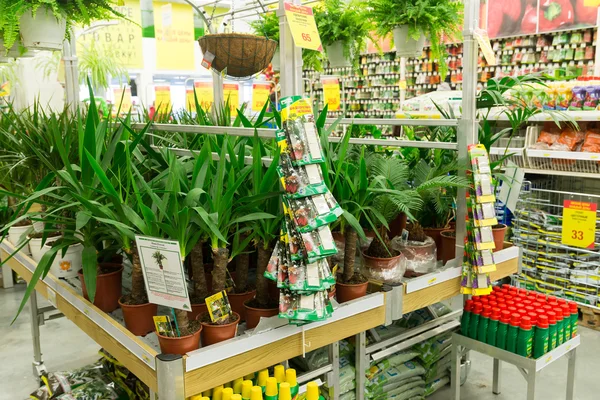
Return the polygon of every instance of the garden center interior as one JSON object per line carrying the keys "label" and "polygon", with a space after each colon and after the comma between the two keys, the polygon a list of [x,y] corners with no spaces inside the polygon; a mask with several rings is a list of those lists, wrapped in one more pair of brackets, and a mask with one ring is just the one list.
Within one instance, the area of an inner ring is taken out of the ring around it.
{"label": "garden center interior", "polygon": [[0,400],[293,400],[598,399],[600,383],[595,376],[600,364],[600,58],[599,46],[600,0],[0,0],[0,338]]}

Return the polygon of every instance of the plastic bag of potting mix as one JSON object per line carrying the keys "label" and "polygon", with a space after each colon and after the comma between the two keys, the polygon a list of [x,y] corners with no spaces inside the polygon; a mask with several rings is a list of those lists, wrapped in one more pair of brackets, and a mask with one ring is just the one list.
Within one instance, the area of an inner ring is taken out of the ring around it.
{"label": "plastic bag of potting mix", "polygon": [[320,163],[324,161],[324,156],[317,130],[310,100],[301,96],[292,96],[282,98],[280,102],[281,106],[281,118],[283,131],[277,133],[276,136],[281,153],[286,153],[290,155],[294,165],[300,165]]}
{"label": "plastic bag of potting mix", "polygon": [[439,359],[439,360],[428,367],[426,372],[423,377],[423,378],[427,383],[433,380],[441,374],[446,374],[451,367],[451,355],[449,354]]}
{"label": "plastic bag of potting mix", "polygon": [[380,388],[375,391],[371,391],[367,386],[365,392],[370,399],[378,399],[383,398],[385,399],[389,391],[394,390],[400,387],[411,384],[416,383],[415,385],[409,385],[412,387],[418,385],[424,385],[424,381],[420,375],[397,381],[387,384]]}
{"label": "plastic bag of potting mix", "polygon": [[[417,394],[422,394],[425,389],[425,382],[421,379],[415,381],[409,382],[395,388],[387,390],[384,389],[384,395],[379,399],[384,400],[387,398],[402,398],[407,399]],[[422,392],[415,392],[414,389],[418,388],[422,389]]]}
{"label": "plastic bag of potting mix", "polygon": [[429,365],[435,360],[439,359],[441,352],[451,345],[451,338],[452,332],[448,332],[417,344],[411,348],[419,353],[418,357],[424,364]]}
{"label": "plastic bag of potting mix", "polygon": [[94,380],[78,387],[69,393],[65,393],[55,398],[58,400],[130,400],[130,398],[125,391],[118,384],[104,380]]}
{"label": "plastic bag of potting mix", "polygon": [[439,379],[434,380],[434,381],[426,385],[424,395],[426,397],[431,395],[441,388],[445,386],[450,382],[450,378],[447,375]]}
{"label": "plastic bag of potting mix", "polygon": [[316,164],[310,164],[302,166],[293,166],[290,156],[282,155],[280,159],[280,165],[277,169],[281,184],[289,197],[294,198],[298,198],[326,193],[328,190],[324,182],[320,165]]}
{"label": "plastic bag of potting mix", "polygon": [[284,199],[284,212],[288,214],[294,223],[296,229],[300,232],[308,232],[332,223],[336,221],[343,211],[331,193],[328,192],[307,197]]}
{"label": "plastic bag of potting mix", "polygon": [[366,374],[367,379],[372,379],[378,374],[389,368],[397,366],[411,360],[418,355],[418,352],[410,350],[403,351],[399,352],[385,359],[374,365],[372,365],[367,369]]}
{"label": "plastic bag of potting mix", "polygon": [[390,399],[399,400],[408,400],[415,397],[416,396],[420,396],[424,394],[425,390],[426,389],[422,386],[418,386],[407,390],[407,391],[391,396],[387,397]]}
{"label": "plastic bag of potting mix", "polygon": [[398,366],[393,367],[383,371],[372,379],[367,380],[366,389],[372,394],[376,394],[383,393],[383,387],[386,385],[404,380],[413,377],[424,374],[425,370],[418,361],[408,361]]}

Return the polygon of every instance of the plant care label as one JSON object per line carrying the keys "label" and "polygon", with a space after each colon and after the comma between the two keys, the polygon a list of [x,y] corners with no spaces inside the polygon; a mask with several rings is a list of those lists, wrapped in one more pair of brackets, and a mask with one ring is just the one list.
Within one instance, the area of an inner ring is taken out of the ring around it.
{"label": "plant care label", "polygon": [[570,200],[564,200],[563,204],[562,233],[562,243],[573,247],[593,249],[595,246],[596,222],[597,218],[597,203],[586,202]]}
{"label": "plant care label", "polygon": [[285,12],[295,45],[302,48],[306,48],[312,50],[322,51],[323,49],[314,16],[313,9],[310,7],[292,4],[288,2],[284,2]]}
{"label": "plant care label", "polygon": [[187,311],[191,310],[190,300],[189,300],[179,243],[174,241],[150,237],[136,236],[136,242],[148,295],[149,302]]}
{"label": "plant care label", "polygon": [[226,291],[222,291],[206,298],[205,303],[209,312],[210,317],[212,322],[224,322],[228,320],[232,312],[231,308]]}

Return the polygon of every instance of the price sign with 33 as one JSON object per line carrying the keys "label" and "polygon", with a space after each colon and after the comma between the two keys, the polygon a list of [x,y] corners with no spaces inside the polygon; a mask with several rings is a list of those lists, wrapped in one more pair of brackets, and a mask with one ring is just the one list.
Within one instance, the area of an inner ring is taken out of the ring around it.
{"label": "price sign with 33", "polygon": [[569,246],[594,249],[595,244],[595,240],[597,213],[597,204],[586,202],[570,200],[565,200],[563,204],[562,237],[562,243]]}

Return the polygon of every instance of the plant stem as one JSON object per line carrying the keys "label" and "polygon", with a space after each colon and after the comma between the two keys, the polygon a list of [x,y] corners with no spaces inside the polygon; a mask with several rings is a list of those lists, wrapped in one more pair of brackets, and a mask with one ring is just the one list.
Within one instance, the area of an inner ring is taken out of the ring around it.
{"label": "plant stem", "polygon": [[256,297],[259,306],[263,307],[267,307],[269,302],[268,283],[267,279],[264,276],[272,251],[270,244],[260,241],[258,247],[257,274],[256,288],[257,292]]}
{"label": "plant stem", "polygon": [[344,264],[343,279],[344,283],[348,283],[351,279],[354,274],[356,252],[358,237],[356,230],[351,227],[347,225],[345,233],[345,245]]}
{"label": "plant stem", "polygon": [[228,262],[229,252],[227,248],[213,248],[214,269],[213,270],[213,283],[212,287],[213,289],[213,293],[217,293],[225,290],[226,277],[227,271],[226,271]]}
{"label": "plant stem", "polygon": [[128,252],[132,257],[132,277],[131,275],[132,283],[131,298],[132,304],[142,304],[147,303],[147,297],[145,287],[144,278],[139,255],[137,247],[135,244],[132,244]]}
{"label": "plant stem", "polygon": [[201,299],[205,299],[208,295],[206,279],[204,268],[203,259],[203,242],[199,241],[193,248],[191,254],[192,273],[193,277],[194,291],[194,297]]}
{"label": "plant stem", "polygon": [[188,312],[184,310],[176,309],[174,309],[178,327],[181,334],[181,336],[186,336],[190,334],[189,329],[189,325]]}
{"label": "plant stem", "polygon": [[236,293],[244,293],[247,291],[248,281],[248,274],[250,259],[250,254],[245,252],[239,254],[236,258],[236,268],[235,285]]}

